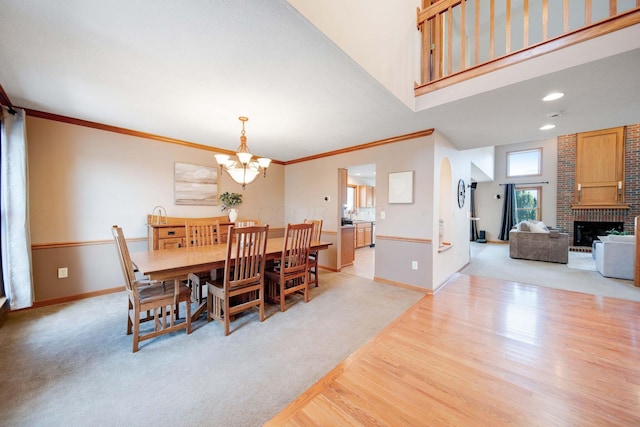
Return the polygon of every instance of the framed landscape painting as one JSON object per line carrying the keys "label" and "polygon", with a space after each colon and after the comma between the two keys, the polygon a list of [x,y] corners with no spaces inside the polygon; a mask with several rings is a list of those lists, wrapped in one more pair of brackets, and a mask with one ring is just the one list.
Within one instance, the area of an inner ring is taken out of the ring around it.
{"label": "framed landscape painting", "polygon": [[176,205],[203,205],[210,206],[217,205],[218,181],[218,169],[214,167],[175,162],[174,167],[174,196]]}

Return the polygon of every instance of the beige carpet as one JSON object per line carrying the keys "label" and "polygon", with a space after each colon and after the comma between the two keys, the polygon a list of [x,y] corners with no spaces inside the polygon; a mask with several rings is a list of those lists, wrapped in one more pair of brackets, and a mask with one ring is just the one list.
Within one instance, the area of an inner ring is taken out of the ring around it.
{"label": "beige carpet", "polygon": [[509,258],[509,244],[484,244],[472,243],[470,264],[460,272],[465,274],[496,278],[526,284],[531,284],[572,291],[636,301],[640,301],[640,288],[633,286],[633,281],[618,279],[606,278],[595,270],[595,264],[591,264],[589,253],[570,252],[570,259],[569,264],[574,268],[569,268],[567,264],[562,264],[516,259]]}
{"label": "beige carpet", "polygon": [[145,426],[152,425],[205,426],[258,426],[267,421],[421,298],[424,294],[341,273],[320,272],[320,288],[311,289],[311,302],[305,304],[300,297],[282,314],[274,305],[267,305],[267,319],[261,324],[256,311],[249,312],[232,323],[232,333],[225,337],[219,324],[202,320],[197,322],[191,335],[180,332],[143,342],[139,353],[131,354],[131,337],[126,335],[126,294],[120,293],[10,314],[0,330],[3,348],[0,354],[0,423],[4,426]]}

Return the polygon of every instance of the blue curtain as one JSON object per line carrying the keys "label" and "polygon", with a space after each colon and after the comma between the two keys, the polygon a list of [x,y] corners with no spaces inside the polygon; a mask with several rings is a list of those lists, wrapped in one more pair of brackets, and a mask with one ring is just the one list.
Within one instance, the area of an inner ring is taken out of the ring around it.
{"label": "blue curtain", "polygon": [[508,241],[509,239],[509,232],[516,223],[516,207],[515,184],[506,184],[503,199],[503,206],[500,229],[498,237],[499,240]]}
{"label": "blue curtain", "polygon": [[470,194],[470,215],[472,219],[470,222],[470,241],[476,241],[478,238],[477,221],[473,220],[473,218],[476,218],[475,203],[475,188],[472,183]]}

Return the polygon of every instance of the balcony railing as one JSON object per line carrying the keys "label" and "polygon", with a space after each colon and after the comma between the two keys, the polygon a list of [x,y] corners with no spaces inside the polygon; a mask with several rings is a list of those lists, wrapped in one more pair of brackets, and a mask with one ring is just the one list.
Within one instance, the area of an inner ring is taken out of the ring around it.
{"label": "balcony railing", "polygon": [[421,83],[414,86],[416,96],[528,59],[636,24],[640,23],[640,0],[423,0],[423,8],[418,10],[417,25],[422,34],[422,60]]}

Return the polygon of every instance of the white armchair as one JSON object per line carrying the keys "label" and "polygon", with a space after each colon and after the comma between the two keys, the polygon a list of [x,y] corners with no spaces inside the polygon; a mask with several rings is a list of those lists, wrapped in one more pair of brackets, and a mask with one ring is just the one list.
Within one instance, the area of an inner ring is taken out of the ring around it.
{"label": "white armchair", "polygon": [[[635,236],[609,236],[609,240],[604,241],[600,244],[596,245],[596,251],[595,255],[597,271],[606,277],[634,280],[635,246]],[[613,237],[617,237],[612,240]]]}

